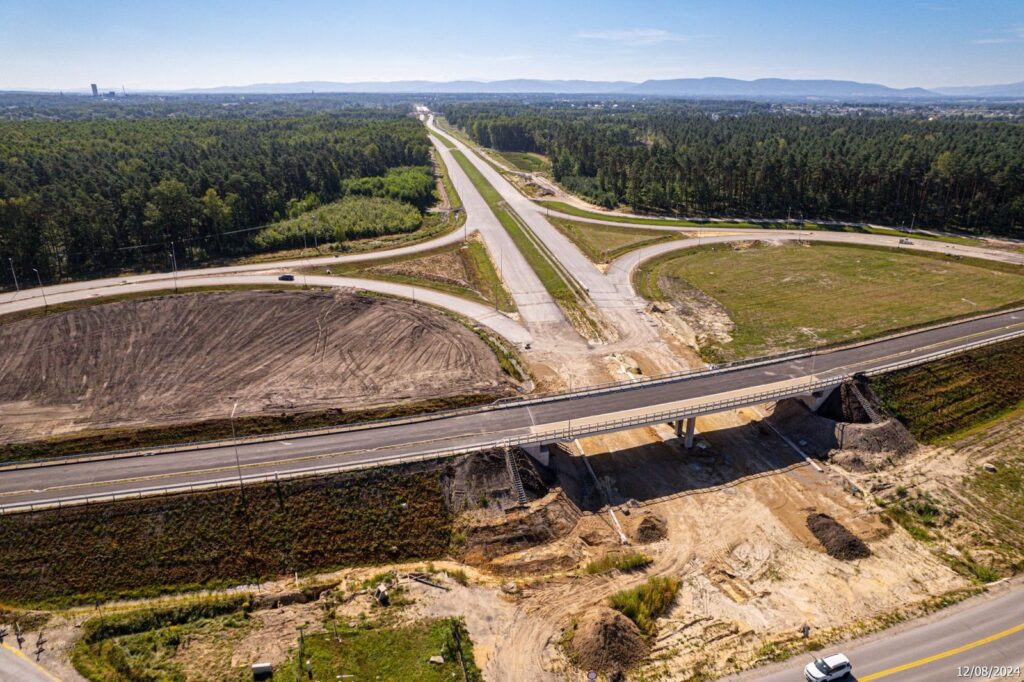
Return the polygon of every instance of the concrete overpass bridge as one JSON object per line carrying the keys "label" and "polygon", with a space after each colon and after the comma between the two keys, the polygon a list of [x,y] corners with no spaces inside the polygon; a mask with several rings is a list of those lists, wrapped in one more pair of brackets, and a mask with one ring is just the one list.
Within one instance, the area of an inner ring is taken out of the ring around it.
{"label": "concrete overpass bridge", "polygon": [[821,397],[847,379],[860,374],[872,375],[917,365],[990,344],[1024,336],[1024,309],[1016,309],[825,351],[792,354],[702,371],[678,373],[644,380],[591,387],[567,393],[513,400],[480,407],[334,429],[178,446],[169,449],[112,453],[6,466],[0,470],[0,512],[6,513],[171,492],[238,485],[239,479],[255,482],[446,457],[490,448],[520,446],[544,461],[543,445],[659,423],[675,423],[678,432],[691,434],[695,417],[790,398]]}

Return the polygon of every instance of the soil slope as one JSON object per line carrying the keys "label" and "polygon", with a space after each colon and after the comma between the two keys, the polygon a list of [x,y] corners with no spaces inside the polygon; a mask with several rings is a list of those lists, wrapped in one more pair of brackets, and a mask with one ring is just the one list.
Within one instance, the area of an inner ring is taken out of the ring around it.
{"label": "soil slope", "polygon": [[346,411],[409,401],[479,393],[503,394],[511,390],[492,351],[471,330],[435,311],[408,303],[346,293],[242,291],[184,295],[102,305],[0,326],[0,443],[89,429],[226,418],[237,399],[239,416],[338,408]]}

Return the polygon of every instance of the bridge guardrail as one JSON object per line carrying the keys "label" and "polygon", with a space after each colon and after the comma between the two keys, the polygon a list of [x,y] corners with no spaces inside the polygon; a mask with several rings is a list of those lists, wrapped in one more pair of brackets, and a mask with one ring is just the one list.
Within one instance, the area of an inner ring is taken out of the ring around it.
{"label": "bridge guardrail", "polygon": [[[835,375],[750,394],[735,396],[726,399],[599,422],[573,428],[570,420],[566,420],[567,427],[483,441],[464,447],[438,449],[423,453],[367,462],[306,468],[268,474],[257,474],[241,477],[244,484],[255,484],[320,475],[329,475],[365,469],[436,460],[496,448],[573,440],[580,437],[719,412],[730,409],[805,395],[816,390],[833,387],[859,374],[873,375],[913,367],[981,347],[1024,336],[1023,329],[949,349],[938,351],[908,360],[890,363],[862,372],[842,372]],[[236,475],[195,484],[181,484],[140,489],[118,493],[78,495],[36,503],[14,503],[0,506],[0,515],[135,499],[232,487],[240,481]]]}

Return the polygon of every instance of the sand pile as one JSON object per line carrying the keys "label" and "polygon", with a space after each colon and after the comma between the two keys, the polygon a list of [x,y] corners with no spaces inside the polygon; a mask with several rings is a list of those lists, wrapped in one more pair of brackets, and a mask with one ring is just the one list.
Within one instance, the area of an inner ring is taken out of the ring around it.
{"label": "sand pile", "polygon": [[638,544],[648,544],[662,540],[667,537],[667,523],[663,517],[648,511],[631,515],[630,521],[627,525],[627,532],[631,541]]}
{"label": "sand pile", "polygon": [[823,546],[828,554],[834,558],[845,560],[850,560],[869,557],[871,552],[867,545],[859,538],[830,516],[824,514],[817,513],[808,515],[807,526]]}
{"label": "sand pile", "polygon": [[576,625],[570,646],[579,666],[585,670],[610,671],[628,669],[646,657],[649,649],[638,627],[622,613],[604,606],[596,606],[583,614]]}

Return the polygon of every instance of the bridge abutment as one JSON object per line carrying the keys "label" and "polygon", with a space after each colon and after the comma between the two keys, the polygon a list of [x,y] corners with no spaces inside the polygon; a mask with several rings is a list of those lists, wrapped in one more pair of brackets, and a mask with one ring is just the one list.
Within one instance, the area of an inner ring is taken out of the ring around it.
{"label": "bridge abutment", "polygon": [[547,444],[532,444],[520,446],[525,452],[538,462],[546,467],[550,465],[550,454]]}

